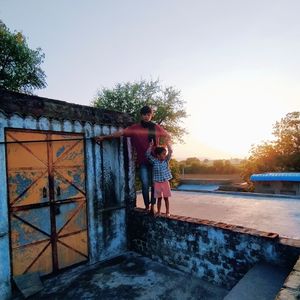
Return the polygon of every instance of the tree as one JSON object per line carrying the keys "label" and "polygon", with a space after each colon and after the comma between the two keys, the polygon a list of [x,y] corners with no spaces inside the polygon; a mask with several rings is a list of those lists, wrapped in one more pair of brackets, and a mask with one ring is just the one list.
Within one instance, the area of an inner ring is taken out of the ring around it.
{"label": "tree", "polygon": [[215,170],[216,173],[221,174],[223,173],[224,167],[224,161],[222,160],[214,160],[213,162],[213,166]]}
{"label": "tree", "polygon": [[278,153],[278,164],[279,168],[289,171],[300,171],[300,112],[293,112],[287,114],[280,122],[276,122],[273,128],[274,129],[273,133],[277,139],[276,145],[276,149]]}
{"label": "tree", "polygon": [[202,163],[197,157],[190,157],[185,160],[179,162],[180,169],[182,170],[184,169],[185,174],[229,174],[238,173],[239,169],[230,162],[230,160],[214,160],[210,166],[209,161],[210,160],[206,159],[204,159]]}
{"label": "tree", "polygon": [[40,66],[44,59],[44,55],[39,47],[35,50],[30,49],[27,44],[26,39],[21,32],[10,32],[4,23],[0,20],[0,88],[20,92],[31,93],[35,89],[40,89],[46,87],[45,77],[46,77],[44,72],[40,67]]}
{"label": "tree", "polygon": [[175,141],[183,142],[183,135],[187,132],[181,125],[182,119],[187,117],[187,114],[184,108],[184,102],[181,98],[180,92],[173,87],[169,87],[163,88],[158,80],[152,81],[141,80],[133,83],[128,82],[116,84],[113,89],[103,88],[98,91],[96,97],[91,103],[96,107],[125,112],[132,116],[133,120],[137,123],[140,119],[139,111],[141,107],[145,105],[149,105],[154,109],[155,113],[153,119],[156,122],[161,125],[171,134]]}
{"label": "tree", "polygon": [[224,171],[223,169],[224,174],[230,174],[237,173],[237,168],[234,166],[232,164],[230,160],[225,160],[224,163]]}
{"label": "tree", "polygon": [[242,169],[242,176],[246,181],[250,183],[250,176],[255,173],[274,172],[291,172],[300,171],[300,112],[293,112],[288,114],[273,126],[273,135],[275,136],[275,140],[263,143],[260,145],[256,145],[251,148],[249,158],[244,163]]}
{"label": "tree", "polygon": [[200,165],[201,163],[200,159],[199,159],[196,157],[190,157],[185,160],[186,165],[189,165],[196,164]]}
{"label": "tree", "polygon": [[177,187],[177,186],[180,182],[180,167],[179,162],[175,159],[171,159],[169,165],[171,170],[172,176],[173,177],[170,182],[172,188]]}

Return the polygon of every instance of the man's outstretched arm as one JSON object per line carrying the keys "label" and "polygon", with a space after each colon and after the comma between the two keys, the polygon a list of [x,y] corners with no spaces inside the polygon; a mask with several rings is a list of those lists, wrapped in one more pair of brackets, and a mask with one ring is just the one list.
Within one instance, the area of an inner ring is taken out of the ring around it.
{"label": "man's outstretched arm", "polygon": [[109,135],[107,135],[95,136],[94,139],[96,143],[99,143],[105,140],[109,140],[111,139],[118,138],[124,135],[124,130],[122,129],[120,130],[115,132]]}

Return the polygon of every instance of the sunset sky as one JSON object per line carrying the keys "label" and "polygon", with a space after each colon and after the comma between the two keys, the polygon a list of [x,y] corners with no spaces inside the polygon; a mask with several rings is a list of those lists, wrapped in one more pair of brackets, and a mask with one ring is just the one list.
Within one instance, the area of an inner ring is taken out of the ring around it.
{"label": "sunset sky", "polygon": [[45,61],[42,67],[47,76],[48,87],[34,93],[40,96],[86,105],[90,104],[98,89],[104,87],[111,88],[117,83],[140,80],[159,79],[163,86],[173,86],[180,90],[189,116],[184,123],[189,133],[185,138],[185,144],[174,146],[174,157],[180,159],[193,156],[201,158],[243,158],[248,156],[251,145],[272,138],[272,126],[289,112],[300,110],[300,26],[299,18],[300,0],[211,0],[207,1],[197,0],[113,0],[109,1],[93,0],[78,1],[70,0],[35,1],[0,0],[0,17],[10,30],[22,31],[31,49],[41,47],[45,55]]}

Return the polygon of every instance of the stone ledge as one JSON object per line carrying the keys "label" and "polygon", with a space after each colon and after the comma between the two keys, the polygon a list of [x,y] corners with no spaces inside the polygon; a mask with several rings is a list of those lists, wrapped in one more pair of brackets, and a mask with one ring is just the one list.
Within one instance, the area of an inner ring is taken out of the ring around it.
{"label": "stone ledge", "polygon": [[286,288],[294,289],[298,289],[300,292],[300,272],[293,270],[289,275],[285,281],[283,286]]}
{"label": "stone ledge", "polygon": [[[250,235],[264,238],[274,240],[279,238],[279,235],[277,233],[260,231],[255,229],[244,227],[242,226],[229,224],[220,222],[210,221],[211,220],[193,218],[184,216],[172,215],[168,217],[164,214],[159,215],[161,216],[155,216],[154,219],[159,218],[165,218],[169,220],[171,220],[182,221],[199,225],[209,226],[221,229]],[[144,210],[139,208],[135,208],[134,211],[140,213],[144,213],[142,214],[148,215],[148,213]]]}
{"label": "stone ledge", "polygon": [[293,247],[296,248],[300,248],[300,240],[293,239],[289,238],[280,238],[279,243],[280,241],[280,244]]}
{"label": "stone ledge", "polygon": [[276,300],[298,300],[300,297],[300,292],[292,289],[284,288],[280,290],[280,291],[277,295],[275,299]]}
{"label": "stone ledge", "polygon": [[283,287],[277,295],[275,300],[293,300],[300,299],[300,255],[297,261],[294,266],[292,271],[286,279],[283,285]]}
{"label": "stone ledge", "polygon": [[293,270],[298,271],[300,272],[300,256],[299,258],[294,266]]}

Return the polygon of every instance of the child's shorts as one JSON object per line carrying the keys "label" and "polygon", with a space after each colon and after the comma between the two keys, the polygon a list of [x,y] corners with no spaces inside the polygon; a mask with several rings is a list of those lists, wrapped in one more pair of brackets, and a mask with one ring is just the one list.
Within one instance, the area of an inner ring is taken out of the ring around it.
{"label": "child's shorts", "polygon": [[165,181],[163,182],[154,182],[154,198],[169,197],[171,196],[171,191],[169,181]]}

